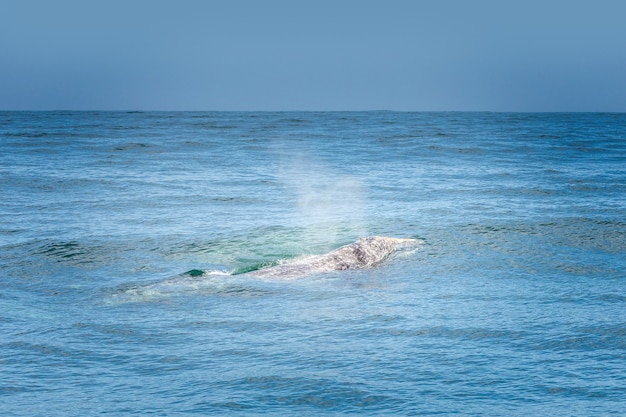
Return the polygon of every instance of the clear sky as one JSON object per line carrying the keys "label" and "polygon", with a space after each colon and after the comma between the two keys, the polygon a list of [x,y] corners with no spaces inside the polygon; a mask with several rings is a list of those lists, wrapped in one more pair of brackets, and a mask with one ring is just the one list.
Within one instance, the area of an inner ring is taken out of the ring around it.
{"label": "clear sky", "polygon": [[133,110],[372,110],[609,111],[626,112],[626,0],[518,0],[514,1],[458,0],[171,0],[0,0],[0,110],[55,109]]}

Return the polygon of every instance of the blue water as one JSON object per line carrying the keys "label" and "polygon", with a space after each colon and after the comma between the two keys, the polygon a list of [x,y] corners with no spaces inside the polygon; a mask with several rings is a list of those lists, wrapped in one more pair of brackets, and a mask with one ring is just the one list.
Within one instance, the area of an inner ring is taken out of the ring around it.
{"label": "blue water", "polygon": [[[2,112],[0,118],[0,412],[1,416],[180,415],[577,415],[626,415],[626,114],[541,114],[346,112],[234,113]],[[377,268],[316,274],[295,280],[263,280],[236,273],[304,255],[323,253],[367,235],[420,238],[426,243],[417,249],[399,253]]]}

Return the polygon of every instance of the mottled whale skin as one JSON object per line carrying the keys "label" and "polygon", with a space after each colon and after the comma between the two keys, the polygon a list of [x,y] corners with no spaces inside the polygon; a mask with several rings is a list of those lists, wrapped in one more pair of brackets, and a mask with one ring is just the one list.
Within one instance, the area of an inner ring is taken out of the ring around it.
{"label": "mottled whale skin", "polygon": [[[240,275],[271,281],[284,281],[297,279],[318,273],[330,272],[340,270],[359,269],[375,267],[385,260],[395,251],[407,247],[414,247],[424,243],[421,239],[403,239],[374,236],[362,238],[351,244],[339,248],[323,255],[318,255],[299,257],[274,266],[247,272]],[[228,286],[224,284],[224,278],[233,275],[225,271],[204,271],[195,269],[165,280],[145,285],[136,285],[126,286],[115,292],[114,297],[119,302],[124,302],[156,300],[181,293],[196,292],[204,292],[210,294],[228,293]]]}
{"label": "mottled whale skin", "polygon": [[312,274],[340,270],[369,268],[377,266],[396,250],[409,246],[415,246],[424,242],[418,239],[371,236],[362,238],[351,244],[344,246],[325,254],[298,258],[282,264],[249,272],[244,275],[261,278],[274,279],[292,279]]}

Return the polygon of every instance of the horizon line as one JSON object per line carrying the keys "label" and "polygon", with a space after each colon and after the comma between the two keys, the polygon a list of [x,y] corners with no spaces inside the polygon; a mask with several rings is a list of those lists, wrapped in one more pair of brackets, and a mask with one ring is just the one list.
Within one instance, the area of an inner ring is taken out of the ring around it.
{"label": "horizon line", "polygon": [[617,111],[611,110],[406,110],[384,109],[338,110],[277,110],[235,110],[231,109],[227,110],[188,110],[174,109],[171,110],[163,109],[70,109],[0,109],[0,112],[78,112],[140,113],[246,113],[368,113],[381,113],[385,112],[392,113],[525,113],[529,114],[570,113],[591,113],[622,114],[626,113],[626,110]]}

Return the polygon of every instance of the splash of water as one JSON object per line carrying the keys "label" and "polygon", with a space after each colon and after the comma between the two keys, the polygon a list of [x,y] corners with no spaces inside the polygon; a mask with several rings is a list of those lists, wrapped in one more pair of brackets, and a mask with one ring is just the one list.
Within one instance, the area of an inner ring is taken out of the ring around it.
{"label": "splash of water", "polygon": [[342,173],[303,153],[293,156],[286,160],[283,153],[282,166],[278,173],[280,179],[287,191],[287,197],[293,199],[294,219],[298,228],[303,231],[299,239],[303,245],[325,249],[334,248],[339,244],[368,234],[365,212],[366,194],[366,187],[358,177]]}

